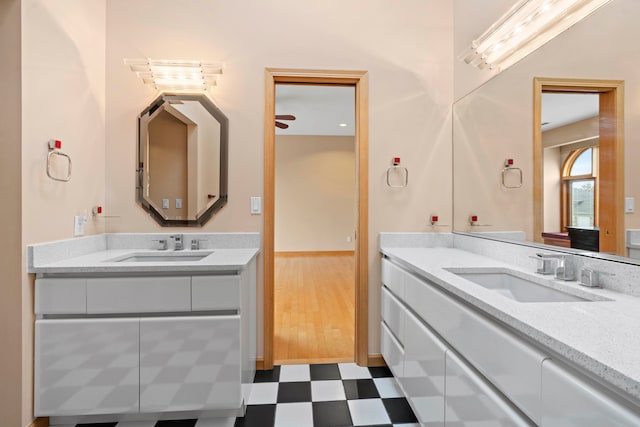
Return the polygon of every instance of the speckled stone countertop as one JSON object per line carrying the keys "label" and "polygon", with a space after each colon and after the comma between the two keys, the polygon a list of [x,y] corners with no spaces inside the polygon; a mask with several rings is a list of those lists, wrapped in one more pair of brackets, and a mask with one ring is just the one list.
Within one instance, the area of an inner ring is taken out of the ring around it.
{"label": "speckled stone countertop", "polygon": [[[183,234],[185,249],[176,252],[170,244],[167,250],[154,249],[158,239],[169,239],[169,234],[107,234],[32,245],[28,246],[27,258],[28,272],[39,274],[69,274],[154,273],[190,273],[219,271],[242,270],[259,253],[260,237],[259,233],[199,233]],[[174,256],[205,255],[201,260],[179,261],[142,261],[130,262],[122,259],[141,254],[146,255]],[[197,239],[203,249],[197,250],[189,250],[191,239]]]}
{"label": "speckled stone countertop", "polygon": [[[414,273],[431,281],[450,293],[471,304],[486,315],[512,328],[549,351],[549,356],[559,355],[620,392],[640,405],[640,298],[604,289],[581,288],[576,282],[560,282],[533,272],[483,256],[452,248],[382,248],[381,252],[390,259]],[[524,274],[537,280],[548,280],[550,286],[596,301],[523,303],[513,300],[460,277],[447,269],[469,269],[486,267],[504,268]]]}

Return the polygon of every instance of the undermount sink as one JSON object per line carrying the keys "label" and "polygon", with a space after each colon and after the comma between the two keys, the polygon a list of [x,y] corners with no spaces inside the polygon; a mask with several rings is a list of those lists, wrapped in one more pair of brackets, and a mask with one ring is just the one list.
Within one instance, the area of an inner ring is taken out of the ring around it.
{"label": "undermount sink", "polygon": [[140,252],[126,255],[126,256],[108,260],[110,262],[193,262],[201,260],[213,253],[213,251],[206,251],[202,252]]}
{"label": "undermount sink", "polygon": [[449,271],[461,277],[485,288],[493,291],[513,300],[524,303],[531,302],[586,302],[596,300],[586,297],[582,297],[566,292],[562,290],[556,289],[523,277],[516,272],[505,269],[494,269],[478,269],[474,270],[460,269],[449,269]]}

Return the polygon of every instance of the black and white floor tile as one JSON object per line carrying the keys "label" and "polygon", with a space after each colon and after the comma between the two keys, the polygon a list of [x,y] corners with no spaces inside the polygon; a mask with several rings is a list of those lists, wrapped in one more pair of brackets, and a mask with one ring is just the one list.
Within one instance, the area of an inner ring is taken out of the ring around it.
{"label": "black and white floor tile", "polygon": [[417,421],[408,403],[402,394],[388,368],[372,368],[360,367],[352,363],[344,364],[294,365],[276,366],[272,371],[257,371],[245,416],[234,419],[213,419],[107,423],[95,424],[78,424],[74,427],[308,427],[340,427],[363,426],[396,427],[418,427]]}

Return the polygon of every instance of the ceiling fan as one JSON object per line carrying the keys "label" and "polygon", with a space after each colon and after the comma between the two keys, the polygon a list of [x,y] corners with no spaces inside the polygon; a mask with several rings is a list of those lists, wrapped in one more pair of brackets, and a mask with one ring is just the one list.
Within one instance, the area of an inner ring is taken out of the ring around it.
{"label": "ceiling fan", "polygon": [[282,129],[286,129],[290,126],[288,124],[280,122],[279,120],[296,120],[296,117],[293,115],[275,115],[275,126]]}

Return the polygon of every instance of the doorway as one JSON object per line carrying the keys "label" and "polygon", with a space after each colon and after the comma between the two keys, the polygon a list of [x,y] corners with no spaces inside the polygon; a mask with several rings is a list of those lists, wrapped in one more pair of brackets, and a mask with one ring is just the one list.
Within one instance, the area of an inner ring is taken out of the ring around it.
{"label": "doorway", "polygon": [[368,312],[368,227],[367,205],[368,195],[368,132],[368,77],[367,72],[275,69],[265,69],[265,121],[264,125],[265,143],[264,237],[264,358],[263,363],[258,362],[258,369],[271,369],[274,364],[274,326],[275,312],[274,308],[275,280],[275,169],[276,162],[275,113],[276,85],[292,84],[306,85],[347,86],[353,87],[355,92],[355,148],[356,214],[354,254],[355,266],[353,274],[354,328],[353,360],[358,364],[364,366],[369,365],[367,344]]}
{"label": "doorway", "polygon": [[[569,239],[571,247],[625,255],[624,222],[624,155],[623,132],[624,126],[623,93],[624,85],[623,81],[534,78],[534,234],[536,241],[543,242],[543,235],[554,234],[554,239],[566,230],[589,247],[574,246],[573,237]],[[596,114],[593,118],[584,118],[565,127],[566,134],[576,134],[576,129],[593,128],[595,136],[574,139],[572,148],[563,152],[553,147],[554,142],[543,137],[544,123],[542,117],[543,101],[545,96],[550,99],[559,94],[564,98],[594,98]],[[544,154],[551,149],[557,151],[561,166],[558,170],[558,180],[551,179],[548,172],[549,164],[553,162]],[[559,233],[549,233],[548,227],[561,228],[552,226],[555,209],[549,209],[552,204],[557,204],[557,223],[563,225]],[[549,189],[557,181],[557,198]]]}

